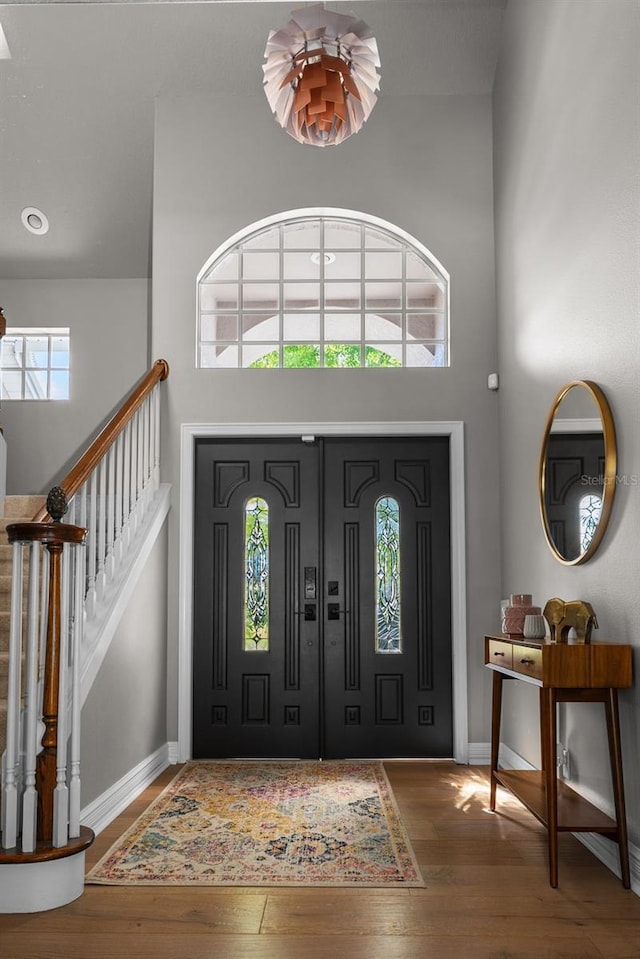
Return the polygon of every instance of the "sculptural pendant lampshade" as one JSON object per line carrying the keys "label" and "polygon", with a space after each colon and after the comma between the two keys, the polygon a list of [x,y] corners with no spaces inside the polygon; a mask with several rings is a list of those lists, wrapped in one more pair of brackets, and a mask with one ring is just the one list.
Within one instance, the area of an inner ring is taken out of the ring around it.
{"label": "sculptural pendant lampshade", "polygon": [[294,11],[293,17],[283,28],[269,32],[263,67],[265,93],[272,110],[283,129],[299,142],[319,146],[336,145],[361,129],[377,101],[375,91],[379,89],[380,79],[377,69],[380,65],[377,43],[366,23],[353,17],[327,11],[322,3]]}

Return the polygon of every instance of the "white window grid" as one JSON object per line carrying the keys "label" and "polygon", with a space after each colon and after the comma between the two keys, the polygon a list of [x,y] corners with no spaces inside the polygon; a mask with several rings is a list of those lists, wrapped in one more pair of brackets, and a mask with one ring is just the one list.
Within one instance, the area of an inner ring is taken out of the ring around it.
{"label": "white window grid", "polygon": [[[449,282],[447,273],[424,249],[376,221],[344,216],[314,216],[288,217],[244,235],[238,243],[226,245],[210,259],[198,278],[198,340],[196,366],[203,368],[247,368],[266,354],[276,355],[278,368],[285,367],[287,346],[313,346],[318,352],[317,368],[326,366],[327,346],[344,346],[359,351],[360,367],[366,367],[369,347],[389,354],[399,366],[449,366]],[[336,278],[331,267],[337,256],[343,256],[358,257],[358,269]],[[295,255],[317,265],[317,274],[294,278],[289,267]],[[296,246],[296,227],[305,226],[316,229],[317,244]],[[340,248],[326,236],[346,224],[352,236],[351,244]],[[255,253],[270,263],[270,270],[258,277],[246,265]],[[380,273],[379,267],[384,254],[395,254],[395,275]],[[385,303],[372,298],[373,289],[384,290],[394,289],[394,297]],[[421,288],[430,287],[435,303],[411,299]],[[337,292],[339,283],[350,297],[337,306],[327,293]],[[311,297],[297,302],[292,296],[293,288]],[[254,290],[260,295],[259,301],[251,297]],[[375,258],[378,270],[370,268]]]}
{"label": "white window grid", "polygon": [[2,401],[23,400],[68,400],[70,393],[70,328],[8,328],[0,343],[0,389]]}

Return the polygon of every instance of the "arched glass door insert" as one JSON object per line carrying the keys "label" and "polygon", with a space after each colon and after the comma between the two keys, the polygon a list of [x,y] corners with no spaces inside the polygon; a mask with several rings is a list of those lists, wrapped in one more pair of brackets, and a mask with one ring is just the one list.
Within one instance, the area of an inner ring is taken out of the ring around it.
{"label": "arched glass door insert", "polygon": [[586,552],[598,527],[602,508],[602,501],[600,495],[590,494],[586,494],[580,499],[579,508],[580,538],[580,547],[581,553]]}
{"label": "arched glass door insert", "polygon": [[251,497],[245,505],[245,537],[244,560],[245,590],[244,617],[244,647],[246,651],[269,651],[269,508],[265,500],[259,497]]}
{"label": "arched glass door insert", "polygon": [[197,277],[198,326],[197,367],[204,368],[325,368],[429,367],[449,365],[449,276],[439,262],[418,241],[390,223],[348,210],[302,210],[261,221],[236,235],[214,253]]}
{"label": "arched glass door insert", "polygon": [[375,626],[376,631],[375,644],[376,651],[382,653],[395,653],[402,652],[401,622],[400,537],[400,512],[398,503],[393,497],[385,496],[376,501],[375,534],[375,574],[376,580],[375,587],[376,603]]}

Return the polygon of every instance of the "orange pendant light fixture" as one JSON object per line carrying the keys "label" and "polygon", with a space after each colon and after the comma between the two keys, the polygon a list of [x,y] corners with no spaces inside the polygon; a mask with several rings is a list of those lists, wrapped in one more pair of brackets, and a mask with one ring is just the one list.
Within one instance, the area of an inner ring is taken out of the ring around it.
{"label": "orange pendant light fixture", "polygon": [[379,90],[380,78],[377,69],[380,65],[377,44],[367,24],[356,18],[327,11],[322,3],[294,11],[293,17],[283,28],[269,33],[263,67],[265,92],[272,111],[283,129],[299,142],[319,146],[336,145],[359,130],[368,118],[377,100],[374,90]]}

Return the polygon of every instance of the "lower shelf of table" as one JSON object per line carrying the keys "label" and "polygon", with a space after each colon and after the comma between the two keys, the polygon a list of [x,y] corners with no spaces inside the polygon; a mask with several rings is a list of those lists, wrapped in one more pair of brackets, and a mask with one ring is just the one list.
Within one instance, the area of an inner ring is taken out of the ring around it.
{"label": "lower shelf of table", "polygon": [[[557,788],[557,801],[558,831],[583,832],[591,832],[607,835],[612,839],[617,839],[618,828],[616,822],[562,781],[558,779]],[[548,826],[546,787],[544,774],[538,770],[495,770],[492,774],[496,782],[513,794],[544,826]]]}

